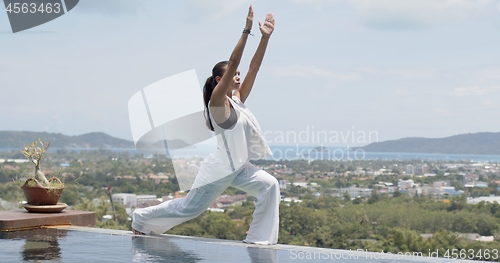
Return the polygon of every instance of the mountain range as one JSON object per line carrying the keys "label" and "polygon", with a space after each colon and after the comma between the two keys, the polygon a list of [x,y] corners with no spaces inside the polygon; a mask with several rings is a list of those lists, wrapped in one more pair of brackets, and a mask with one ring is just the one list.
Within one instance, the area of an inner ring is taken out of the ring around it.
{"label": "mountain range", "polygon": [[429,138],[413,137],[374,143],[368,145],[360,148],[367,152],[396,152],[419,153],[435,153],[458,154],[472,154],[495,155],[500,155],[500,132],[495,133],[489,132],[483,132],[479,133],[462,134],[443,138]]}
{"label": "mountain range", "polygon": [[[367,152],[396,152],[421,153],[471,154],[500,155],[500,132],[495,133],[489,132],[463,134],[442,138],[432,138],[412,137],[373,143],[359,148]],[[0,131],[0,148],[21,148],[30,143],[40,138],[44,141],[51,141],[51,147],[62,148],[134,148],[134,144],[132,141],[116,138],[101,132],[94,132],[76,136],[69,136],[58,133],[19,131]]]}
{"label": "mountain range", "polygon": [[68,148],[133,148],[135,144],[131,141],[116,138],[101,132],[94,132],[76,136],[69,136],[58,133],[39,132],[21,131],[0,131],[0,148],[21,148],[33,142],[39,138],[44,142],[50,141],[50,147],[61,148],[65,147]]}

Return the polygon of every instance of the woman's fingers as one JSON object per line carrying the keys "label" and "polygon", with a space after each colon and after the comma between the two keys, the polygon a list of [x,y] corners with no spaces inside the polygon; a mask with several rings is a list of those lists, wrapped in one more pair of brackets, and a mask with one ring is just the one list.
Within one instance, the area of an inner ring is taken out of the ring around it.
{"label": "woman's fingers", "polygon": [[260,24],[260,20],[259,22],[259,26],[262,27],[268,28],[272,30],[274,29],[274,17],[272,13],[267,13],[266,16],[265,21],[263,25]]}
{"label": "woman's fingers", "polygon": [[267,21],[274,25],[274,21],[275,23],[274,17],[272,13],[268,13],[266,16],[266,21]]}
{"label": "woman's fingers", "polygon": [[250,5],[248,15],[249,18],[253,18],[253,9],[252,5]]}
{"label": "woman's fingers", "polygon": [[249,30],[252,28],[253,18],[253,9],[251,5],[250,4],[248,14],[246,20],[246,26],[245,28]]}

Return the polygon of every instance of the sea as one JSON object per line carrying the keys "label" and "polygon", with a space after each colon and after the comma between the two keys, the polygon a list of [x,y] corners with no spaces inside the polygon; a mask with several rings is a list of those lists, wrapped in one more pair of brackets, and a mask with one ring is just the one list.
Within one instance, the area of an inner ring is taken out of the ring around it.
{"label": "sea", "polygon": [[[393,160],[398,161],[410,160],[433,161],[455,161],[478,162],[500,162],[500,155],[459,154],[427,153],[384,152],[369,152],[365,151],[360,148],[336,147],[331,147],[323,146],[318,151],[318,147],[298,145],[269,145],[274,155],[266,159],[273,160],[320,160],[343,161],[378,160]],[[132,155],[141,154],[147,157],[156,154],[164,154],[168,157],[176,159],[197,157],[203,158],[215,150],[214,145],[197,145],[196,147],[181,149],[169,152],[168,150],[150,150],[146,151],[133,148],[108,148],[103,150],[119,153],[127,152]],[[83,151],[95,151],[101,149],[95,148],[65,148],[69,152],[74,151],[79,153]],[[0,148],[0,152],[16,152],[20,150],[16,148]],[[57,152],[61,148],[50,148],[48,152]]]}

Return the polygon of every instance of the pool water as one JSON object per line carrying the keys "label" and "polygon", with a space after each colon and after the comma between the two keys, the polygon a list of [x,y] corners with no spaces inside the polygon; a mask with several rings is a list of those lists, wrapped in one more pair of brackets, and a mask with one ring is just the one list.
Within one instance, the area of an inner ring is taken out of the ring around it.
{"label": "pool water", "polygon": [[270,246],[251,245],[236,241],[167,235],[149,236],[132,236],[130,231],[123,231],[88,228],[53,228],[8,232],[0,232],[0,262],[95,262],[163,262],[186,263],[190,262],[218,263],[233,262],[242,263],[272,263],[311,262],[354,262],[369,263],[406,262],[471,262],[473,261],[453,260],[423,257],[406,259],[385,257],[380,254],[374,253],[280,245]]}

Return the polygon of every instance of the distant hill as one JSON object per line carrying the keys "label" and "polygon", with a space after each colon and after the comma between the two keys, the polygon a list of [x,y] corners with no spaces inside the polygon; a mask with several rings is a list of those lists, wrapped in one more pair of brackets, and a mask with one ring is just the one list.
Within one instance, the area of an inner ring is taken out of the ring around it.
{"label": "distant hill", "polygon": [[50,141],[52,147],[61,148],[65,147],[66,148],[133,148],[134,146],[133,142],[127,140],[115,138],[102,132],[94,132],[76,136],[69,136],[58,133],[37,132],[21,131],[0,131],[0,148],[20,148],[40,138],[44,141]]}
{"label": "distant hill", "polygon": [[458,154],[473,154],[496,155],[500,155],[500,133],[482,132],[484,133],[464,134],[441,138],[417,138],[417,137],[373,143],[360,148],[368,152],[398,152],[421,153],[435,153]]}

